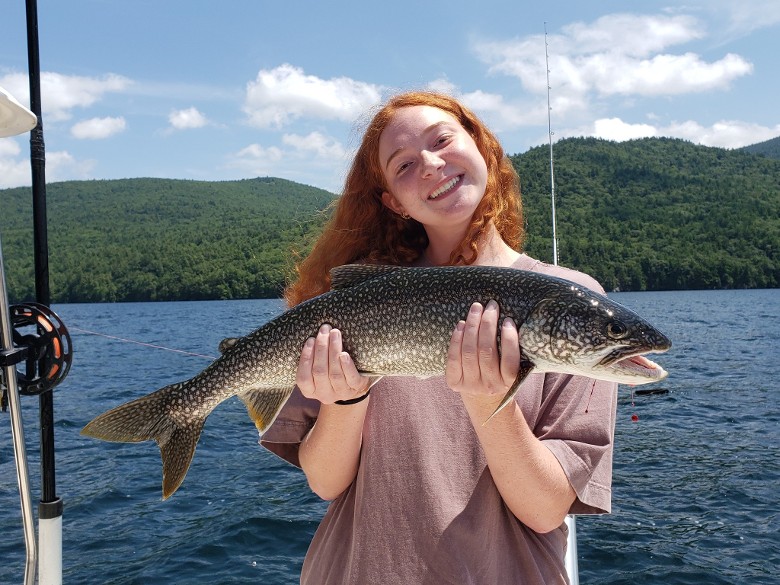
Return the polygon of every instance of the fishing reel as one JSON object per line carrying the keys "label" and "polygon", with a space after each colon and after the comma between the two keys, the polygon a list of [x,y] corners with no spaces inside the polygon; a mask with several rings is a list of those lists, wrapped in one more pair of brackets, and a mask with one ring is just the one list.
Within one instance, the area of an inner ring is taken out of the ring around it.
{"label": "fishing reel", "polygon": [[[72,347],[70,335],[63,322],[50,308],[38,303],[23,303],[10,306],[10,312],[14,350],[0,354],[0,365],[17,365],[17,381],[19,393],[25,395],[38,395],[51,390],[67,376],[72,362]],[[0,372],[0,385],[5,400],[5,367]]]}

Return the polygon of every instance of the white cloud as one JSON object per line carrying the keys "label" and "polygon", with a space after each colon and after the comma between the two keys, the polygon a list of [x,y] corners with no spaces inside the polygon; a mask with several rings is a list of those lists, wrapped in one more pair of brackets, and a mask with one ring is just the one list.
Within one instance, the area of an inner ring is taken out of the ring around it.
{"label": "white cloud", "polygon": [[565,130],[558,133],[559,137],[591,136],[619,142],[639,138],[664,136],[684,139],[701,145],[725,148],[738,148],[765,141],[780,135],[780,124],[773,127],[768,127],[741,121],[719,121],[710,126],[704,126],[695,121],[675,122],[664,126],[638,123],[629,123],[617,118],[605,118],[596,120],[587,126]]}
{"label": "white cloud", "polygon": [[[652,58],[636,62],[626,61],[622,64],[617,60],[594,69],[594,60],[583,64],[582,71],[590,71],[590,78],[593,82],[590,89],[604,95],[614,94],[651,96],[658,95],[675,95],[701,92],[717,89],[726,89],[732,80],[753,72],[753,66],[738,55],[728,54],[720,60],[712,63],[706,63],[699,56],[691,53],[680,55],[657,55]],[[621,73],[616,76],[607,70],[614,67],[620,68]]]}
{"label": "white cloud", "polygon": [[[0,188],[9,188],[23,186],[29,186],[31,182],[31,168],[28,151],[25,154],[15,139],[6,138],[0,140]],[[90,178],[90,174],[95,165],[94,161],[79,161],[66,151],[53,151],[46,153],[46,177],[48,182]]]}
{"label": "white cloud", "polygon": [[485,119],[492,130],[497,132],[530,124],[539,123],[545,119],[546,112],[541,103],[529,104],[523,104],[506,102],[501,95],[488,93],[479,90],[459,95],[461,101],[469,108]]}
{"label": "white cloud", "polygon": [[743,121],[721,120],[708,127],[702,126],[696,122],[674,123],[663,129],[666,135],[687,139],[702,145],[729,148],[737,148],[765,141],[777,137],[780,133],[780,124],[773,127],[768,127]]}
{"label": "white cloud", "polygon": [[305,136],[290,134],[285,134],[282,138],[283,144],[291,147],[298,153],[306,155],[313,154],[316,158],[334,162],[342,163],[346,160],[347,152],[341,143],[330,137],[324,135],[318,132],[313,132]]}
{"label": "white cloud", "polygon": [[780,3],[775,1],[759,0],[741,0],[737,2],[733,0],[700,0],[700,8],[710,13],[711,18],[717,19],[725,16],[726,22],[727,34],[733,37],[741,37],[747,35],[756,30],[773,26],[780,23]]}
{"label": "white cloud", "polygon": [[427,89],[432,91],[454,96],[459,93],[457,86],[448,80],[449,79],[440,78],[432,81],[427,84]]}
{"label": "white cloud", "polygon": [[263,146],[257,143],[249,145],[238,152],[230,155],[226,168],[238,169],[248,176],[274,176],[312,185],[335,192],[341,187],[347,165],[353,153],[348,151],[340,142],[331,137],[318,132],[312,132],[307,135],[283,134],[280,146]]}
{"label": "white cloud", "polygon": [[561,48],[566,52],[572,54],[597,54],[616,53],[638,57],[646,57],[671,46],[683,44],[703,37],[704,33],[697,20],[687,15],[661,16],[625,14],[604,15],[591,24],[575,23],[565,26],[563,35],[551,37],[551,45],[557,48],[556,41],[561,41]]}
{"label": "white cloud", "polygon": [[327,80],[304,74],[303,70],[288,64],[284,64],[271,70],[261,70],[258,74],[256,80],[248,83],[245,101],[243,109],[248,116],[250,125],[262,128],[272,127],[279,128],[301,117],[352,122],[369,108],[380,101],[382,88],[378,86],[342,77]]}
{"label": "white cloud", "polygon": [[[465,105],[483,119],[494,133],[515,129],[528,125],[540,124],[547,121],[547,110],[546,102],[535,101],[523,103],[519,101],[511,102],[505,100],[504,96],[479,90],[463,93],[457,86],[445,79],[438,79],[427,84],[428,89],[455,96]],[[580,106],[572,101],[567,97],[560,96],[552,106],[561,112],[565,112]]]}
{"label": "white cloud", "polygon": [[255,143],[244,148],[235,154],[232,161],[228,166],[234,168],[238,168],[248,172],[253,175],[262,176],[273,174],[273,170],[282,159],[284,155],[283,151],[277,147],[264,147]]}
{"label": "white cloud", "polygon": [[95,160],[79,160],[74,157],[67,151],[56,151],[46,154],[46,167],[47,181],[83,180],[92,178],[92,172],[96,164]]}
{"label": "white cloud", "polygon": [[654,126],[647,124],[633,124],[627,123],[617,118],[595,120],[594,125],[593,135],[605,139],[617,141],[622,141],[646,137],[652,137],[657,136],[658,131]]}
{"label": "white cloud", "polygon": [[[564,27],[561,34],[548,36],[550,82],[556,95],[562,95],[573,103],[580,103],[590,95],[617,95],[644,96],[673,95],[727,88],[732,81],[753,71],[753,65],[739,55],[729,54],[717,61],[707,62],[694,53],[671,54],[668,49],[703,37],[704,33],[697,21],[689,16],[646,16],[626,14],[607,15],[589,24],[577,23]],[[490,72],[501,73],[519,78],[528,91],[539,94],[547,91],[544,52],[544,36],[537,36],[521,40],[474,43],[474,50],[481,59],[490,65]]]}
{"label": "white cloud", "polygon": [[174,110],[168,117],[170,125],[176,130],[200,128],[205,126],[209,123],[207,118],[195,107],[190,107],[190,108],[179,110]]}
{"label": "white cloud", "polygon": [[[72,76],[51,72],[41,72],[41,99],[44,120],[61,121],[70,119],[74,108],[86,108],[101,100],[107,92],[124,92],[133,82],[127,78],[119,75],[111,74],[106,75],[101,78],[95,78],[80,76]],[[0,77],[0,84],[16,97],[22,103],[29,104],[29,86],[27,74],[11,73]]]}
{"label": "white cloud", "polygon": [[126,128],[126,122],[124,117],[106,117],[104,118],[94,118],[82,121],[74,125],[71,129],[71,135],[78,139],[104,139],[116,134],[123,132]]}
{"label": "white cloud", "polygon": [[15,139],[9,138],[0,138],[0,188],[10,188],[31,184],[31,169],[29,159],[18,160],[18,158],[21,154],[21,148]]}

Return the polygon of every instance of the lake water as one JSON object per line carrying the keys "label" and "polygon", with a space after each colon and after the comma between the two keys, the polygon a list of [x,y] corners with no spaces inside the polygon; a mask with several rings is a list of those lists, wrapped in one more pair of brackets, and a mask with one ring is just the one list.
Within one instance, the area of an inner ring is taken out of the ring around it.
{"label": "lake water", "polygon": [[[86,330],[212,356],[221,338],[246,334],[281,311],[281,301],[61,305],[54,308],[72,332],[74,355],[71,373],[55,394],[58,495],[64,500],[63,561],[66,584],[296,584],[302,559],[326,505],[310,493],[301,473],[259,447],[254,427],[240,402],[232,399],[216,410],[209,419],[183,487],[169,501],[161,502],[159,449],[152,443],[128,445],[106,443],[79,436],[79,431],[95,414],[172,382],[190,377],[209,364],[207,360],[88,334]],[[629,388],[621,386],[616,435],[612,515],[578,518],[580,581],[595,584],[766,584],[779,582],[780,432],[776,374],[780,353],[780,290],[617,293],[610,296],[649,318],[675,342],[672,351],[656,358],[671,374],[658,385],[668,393],[632,397]],[[23,583],[24,547],[8,415],[0,415],[0,584]],[[39,497],[37,398],[22,397],[34,500]]]}

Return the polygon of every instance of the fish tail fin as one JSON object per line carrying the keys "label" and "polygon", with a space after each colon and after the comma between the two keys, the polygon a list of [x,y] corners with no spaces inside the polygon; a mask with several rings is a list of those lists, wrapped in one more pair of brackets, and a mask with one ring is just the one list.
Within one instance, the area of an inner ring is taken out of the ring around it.
{"label": "fish tail fin", "polygon": [[512,401],[519,389],[520,385],[531,372],[534,368],[534,364],[523,358],[520,362],[520,368],[516,377],[510,388],[504,396],[501,402],[494,411],[482,424],[484,426],[497,414]]}
{"label": "fish tail fin", "polygon": [[162,487],[164,500],[170,497],[179,487],[185,478],[193,457],[205,420],[204,419],[191,426],[176,428],[165,443],[157,442],[160,448],[163,466],[163,476]]}
{"label": "fish tail fin", "polygon": [[153,393],[114,408],[96,417],[82,429],[81,434],[112,442],[138,442],[154,440],[160,448],[163,466],[163,500],[171,496],[181,484],[187,472],[205,421],[206,415],[199,419],[179,420],[170,415],[175,411],[174,405],[184,384],[178,383],[163,388]]}

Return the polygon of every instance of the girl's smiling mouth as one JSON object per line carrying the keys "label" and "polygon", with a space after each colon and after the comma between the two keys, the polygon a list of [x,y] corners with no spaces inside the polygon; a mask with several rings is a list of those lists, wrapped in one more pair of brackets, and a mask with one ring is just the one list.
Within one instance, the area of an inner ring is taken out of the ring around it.
{"label": "girl's smiling mouth", "polygon": [[458,175],[445,183],[430,194],[428,198],[430,200],[434,200],[446,193],[452,190],[462,179],[463,175]]}

